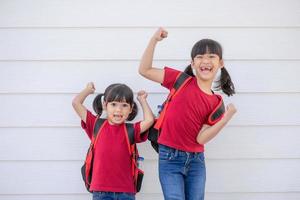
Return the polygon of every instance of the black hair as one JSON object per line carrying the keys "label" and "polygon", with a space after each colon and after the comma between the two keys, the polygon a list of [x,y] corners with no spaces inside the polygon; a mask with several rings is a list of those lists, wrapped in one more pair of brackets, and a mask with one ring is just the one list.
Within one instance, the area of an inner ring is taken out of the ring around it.
{"label": "black hair", "polygon": [[134,96],[133,92],[127,85],[118,83],[117,83],[109,85],[106,89],[104,93],[101,93],[96,96],[93,102],[93,108],[97,115],[101,116],[103,110],[102,103],[102,97],[104,97],[103,101],[107,103],[112,101],[123,102],[125,101],[127,103],[132,107],[132,111],[129,115],[127,119],[129,121],[133,120],[136,116],[138,112],[138,108],[137,105],[134,100]]}
{"label": "black hair", "polygon": [[[214,54],[218,55],[220,59],[224,58],[222,56],[223,52],[222,47],[217,41],[210,39],[203,39],[199,41],[193,46],[191,53],[191,58],[193,59],[198,55],[202,55],[208,53]],[[230,76],[228,72],[225,68],[226,67],[222,67],[221,70],[221,74],[216,86],[215,87],[216,91],[221,89],[226,95],[230,96],[234,94],[235,92],[235,88]],[[185,68],[184,72],[190,75],[191,76],[195,76],[193,73],[191,65],[189,65]]]}

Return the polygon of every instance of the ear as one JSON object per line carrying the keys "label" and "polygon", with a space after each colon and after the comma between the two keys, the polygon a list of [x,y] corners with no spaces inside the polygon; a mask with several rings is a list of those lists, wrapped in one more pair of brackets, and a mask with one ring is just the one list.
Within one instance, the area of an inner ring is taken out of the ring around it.
{"label": "ear", "polygon": [[103,101],[102,104],[103,110],[105,110],[106,112],[107,108],[107,102]]}
{"label": "ear", "polygon": [[132,113],[134,104],[132,104],[130,110],[129,114],[131,114]]}
{"label": "ear", "polygon": [[224,60],[222,58],[219,63],[220,68],[223,68],[224,66]]}
{"label": "ear", "polygon": [[191,60],[191,67],[194,68],[194,62],[195,61]]}

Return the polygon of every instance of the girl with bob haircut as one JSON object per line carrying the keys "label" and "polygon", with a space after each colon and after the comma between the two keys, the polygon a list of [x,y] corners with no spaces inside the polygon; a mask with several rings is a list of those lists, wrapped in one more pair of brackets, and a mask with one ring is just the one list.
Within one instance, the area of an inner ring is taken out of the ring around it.
{"label": "girl with bob haircut", "polygon": [[[83,104],[87,96],[95,92],[94,84],[90,81],[85,89],[75,96],[72,103],[74,109],[80,118],[82,127],[86,132],[89,138],[92,139],[94,126],[97,119],[101,116],[103,111],[106,111],[106,119],[101,127],[99,139],[95,143],[92,178],[90,188],[93,194],[93,200],[112,199],[126,199],[131,200],[135,199],[136,190],[134,184],[134,178],[132,175],[132,168],[131,157],[129,153],[128,147],[125,123],[134,119],[138,112],[138,107],[134,100],[134,96],[132,91],[127,85],[118,83],[110,85],[106,88],[105,92],[97,95],[93,102],[93,108],[97,115],[92,114]],[[146,99],[148,94],[144,91],[139,91],[137,97],[137,99],[141,105],[143,112],[143,120],[133,124],[134,130],[134,142],[138,143],[146,141],[148,135],[145,131],[154,123],[154,117]]]}

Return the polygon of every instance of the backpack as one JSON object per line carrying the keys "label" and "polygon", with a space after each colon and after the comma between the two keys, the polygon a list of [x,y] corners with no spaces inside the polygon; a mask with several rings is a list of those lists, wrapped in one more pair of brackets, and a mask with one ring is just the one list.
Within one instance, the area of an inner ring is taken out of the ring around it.
{"label": "backpack", "polygon": [[[108,121],[105,119],[97,118],[95,124],[94,123],[93,135],[92,137],[90,146],[88,150],[84,164],[81,168],[81,174],[87,190],[90,192],[90,187],[92,179],[93,166],[94,156],[94,151],[95,147],[94,144],[96,144],[97,140],[98,139],[103,127]],[[129,123],[125,123],[124,129],[125,129],[126,136],[128,147],[132,162],[132,175],[134,178],[134,183],[136,191],[139,192],[141,188],[144,173],[140,168],[139,170],[137,160],[139,156],[137,147],[135,142],[134,141],[134,129],[133,124]]]}
{"label": "backpack", "polygon": [[[170,102],[178,93],[192,78],[191,76],[183,72],[182,72],[177,75],[176,80],[167,98],[164,102],[161,107],[161,111],[159,112],[159,116],[155,121],[154,125],[151,126],[149,130],[148,139],[150,141],[153,148],[158,154],[159,150],[159,146],[157,141],[160,134],[160,129],[162,125],[166,111]],[[216,95],[220,101],[219,102],[218,104],[209,116],[208,119],[208,124],[211,125],[215,124],[218,121],[222,118],[225,111],[225,108],[224,103],[221,96],[220,95]]]}

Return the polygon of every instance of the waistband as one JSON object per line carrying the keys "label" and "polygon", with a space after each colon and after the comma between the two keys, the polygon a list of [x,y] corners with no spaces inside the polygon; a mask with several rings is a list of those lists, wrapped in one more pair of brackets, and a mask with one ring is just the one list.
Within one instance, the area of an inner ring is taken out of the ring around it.
{"label": "waistband", "polygon": [[169,151],[170,152],[174,153],[176,155],[180,155],[187,156],[185,155],[191,156],[195,156],[204,155],[204,152],[189,152],[176,149],[165,145],[159,144],[159,149],[161,149],[161,148]]}

